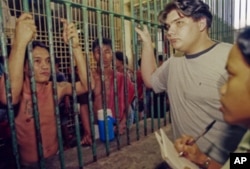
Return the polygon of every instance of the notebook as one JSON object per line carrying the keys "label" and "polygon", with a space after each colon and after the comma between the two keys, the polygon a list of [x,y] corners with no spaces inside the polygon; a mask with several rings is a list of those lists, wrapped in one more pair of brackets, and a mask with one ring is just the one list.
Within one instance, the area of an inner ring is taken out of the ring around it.
{"label": "notebook", "polygon": [[180,157],[173,144],[169,138],[168,138],[163,129],[160,129],[160,131],[155,133],[156,138],[160,146],[161,154],[162,157],[172,169],[199,169],[199,167],[195,164],[190,161],[184,157]]}

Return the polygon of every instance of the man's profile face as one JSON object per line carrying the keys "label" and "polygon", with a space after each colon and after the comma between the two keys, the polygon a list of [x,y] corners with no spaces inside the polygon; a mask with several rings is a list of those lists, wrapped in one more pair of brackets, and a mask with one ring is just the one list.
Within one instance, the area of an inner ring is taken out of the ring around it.
{"label": "man's profile face", "polygon": [[[35,47],[32,52],[34,68],[35,79],[36,83],[41,83],[48,82],[50,78],[51,72],[50,58],[48,50],[44,48],[39,47]],[[28,62],[26,60],[25,70],[27,76],[28,74]]]}

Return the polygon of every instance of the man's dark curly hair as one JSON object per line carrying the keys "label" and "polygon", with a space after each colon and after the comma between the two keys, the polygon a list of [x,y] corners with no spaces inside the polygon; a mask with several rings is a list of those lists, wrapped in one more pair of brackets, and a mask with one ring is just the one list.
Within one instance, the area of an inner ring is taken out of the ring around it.
{"label": "man's dark curly hair", "polygon": [[236,43],[240,50],[242,54],[244,59],[245,59],[249,66],[250,66],[250,27],[245,27],[247,28],[243,29],[242,33],[241,31],[240,34],[238,36]]}
{"label": "man's dark curly hair", "polygon": [[167,16],[172,10],[176,10],[181,14],[187,17],[191,17],[194,21],[197,21],[203,18],[206,18],[207,25],[207,29],[211,27],[213,17],[209,9],[209,6],[201,0],[173,0],[173,1],[167,4],[166,5],[164,9],[159,13],[158,18],[160,23],[165,24],[165,19],[166,21]]}

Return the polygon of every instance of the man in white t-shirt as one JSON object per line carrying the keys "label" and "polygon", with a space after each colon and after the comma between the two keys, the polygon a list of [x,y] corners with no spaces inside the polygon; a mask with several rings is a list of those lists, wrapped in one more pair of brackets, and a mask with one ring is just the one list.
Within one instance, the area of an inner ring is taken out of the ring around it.
{"label": "man in white t-shirt", "polygon": [[[232,46],[231,44],[222,43],[218,43],[210,39],[208,34],[208,30],[211,26],[212,22],[212,15],[207,4],[200,0],[173,0],[160,12],[159,17],[160,22],[165,25],[168,40],[174,49],[175,49],[185,54],[181,57],[172,57],[165,62],[157,69],[150,35],[145,25],[143,30],[136,28],[137,33],[141,36],[143,46],[141,66],[143,79],[146,86],[151,88],[158,93],[164,91],[168,92],[171,110],[171,116],[174,138],[179,138],[183,133],[196,137],[213,120],[217,121],[211,130],[197,142],[202,151],[222,165],[229,156],[229,152],[233,152],[246,130],[238,126],[229,125],[225,122],[219,109],[220,105],[219,98],[219,88],[224,84],[227,79],[227,73],[225,69],[228,54]],[[206,162],[205,159],[201,163]]]}

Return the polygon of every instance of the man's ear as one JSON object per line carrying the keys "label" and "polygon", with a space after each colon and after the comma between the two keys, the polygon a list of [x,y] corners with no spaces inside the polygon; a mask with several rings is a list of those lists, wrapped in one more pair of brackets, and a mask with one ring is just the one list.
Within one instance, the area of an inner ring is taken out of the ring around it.
{"label": "man's ear", "polygon": [[207,29],[207,21],[205,17],[204,17],[200,19],[198,23],[199,23],[199,28],[201,32]]}

